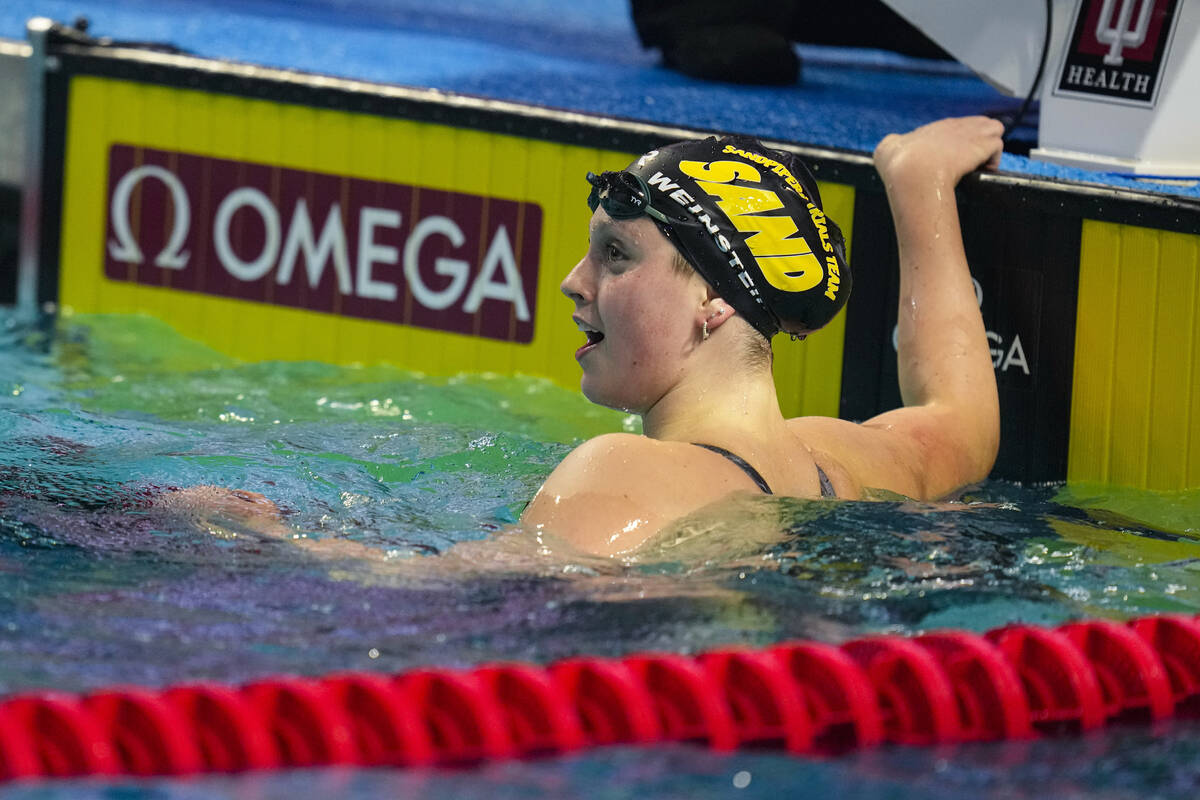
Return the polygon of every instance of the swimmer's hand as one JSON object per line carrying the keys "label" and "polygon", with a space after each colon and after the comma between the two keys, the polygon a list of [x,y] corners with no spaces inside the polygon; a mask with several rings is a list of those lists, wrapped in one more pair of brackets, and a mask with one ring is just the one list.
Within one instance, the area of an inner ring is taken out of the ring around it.
{"label": "swimmer's hand", "polygon": [[169,490],[158,497],[155,503],[159,507],[182,511],[227,513],[236,516],[280,518],[280,512],[275,503],[260,493],[208,485]]}
{"label": "swimmer's hand", "polygon": [[275,503],[260,493],[207,485],[202,485],[167,491],[154,500],[155,507],[168,511],[198,526],[216,533],[241,532],[252,533],[271,538],[290,538],[291,531],[283,522],[281,512]]}
{"label": "swimmer's hand", "polygon": [[212,535],[229,539],[250,536],[263,541],[272,540],[283,542],[323,559],[380,562],[389,560],[385,552],[353,541],[337,538],[313,538],[294,529],[285,522],[283,513],[273,501],[258,492],[207,485],[200,485],[165,492],[156,499],[154,506],[168,512],[184,523],[205,531]]}
{"label": "swimmer's hand", "polygon": [[904,134],[890,134],[879,143],[874,152],[874,163],[890,195],[920,186],[926,191],[952,190],[963,176],[978,168],[994,169],[999,166],[1003,145],[1003,124],[989,117],[975,116],[939,120]]}

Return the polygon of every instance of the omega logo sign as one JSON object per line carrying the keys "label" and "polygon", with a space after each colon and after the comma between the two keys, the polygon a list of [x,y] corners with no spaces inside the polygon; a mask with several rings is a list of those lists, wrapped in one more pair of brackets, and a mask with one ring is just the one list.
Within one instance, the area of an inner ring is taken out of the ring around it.
{"label": "omega logo sign", "polygon": [[163,182],[169,190],[175,212],[170,240],[153,261],[155,266],[174,269],[183,269],[187,262],[187,254],[179,252],[190,228],[190,203],[183,185],[174,174],[160,167],[148,165],[133,169],[122,178],[112,196],[110,207],[110,215],[117,238],[109,243],[108,252],[113,259],[133,264],[143,264],[143,256],[130,229],[130,208],[131,196],[136,185],[142,178],[153,177]]}
{"label": "omega logo sign", "polygon": [[[1006,343],[1003,335],[987,329],[986,333],[994,368],[1001,373],[1006,373],[1011,369],[1022,372],[1027,376],[1031,375],[1031,369],[1019,334],[1014,334],[1011,340]],[[983,289],[978,280],[972,277],[977,303],[982,308],[983,296]],[[898,351],[898,325],[893,330],[892,340],[893,349]]]}
{"label": "omega logo sign", "polygon": [[109,192],[105,274],[113,279],[520,342],[532,341],[541,230],[541,209],[537,204],[114,144],[109,155]]}

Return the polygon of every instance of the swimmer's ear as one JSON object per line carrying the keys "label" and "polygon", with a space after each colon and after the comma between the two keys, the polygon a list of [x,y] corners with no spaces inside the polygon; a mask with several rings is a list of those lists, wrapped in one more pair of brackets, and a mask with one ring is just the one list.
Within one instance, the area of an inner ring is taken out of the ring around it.
{"label": "swimmer's ear", "polygon": [[707,300],[702,308],[702,316],[701,323],[707,323],[707,329],[710,334],[718,327],[726,321],[736,315],[735,309],[719,296],[714,295]]}

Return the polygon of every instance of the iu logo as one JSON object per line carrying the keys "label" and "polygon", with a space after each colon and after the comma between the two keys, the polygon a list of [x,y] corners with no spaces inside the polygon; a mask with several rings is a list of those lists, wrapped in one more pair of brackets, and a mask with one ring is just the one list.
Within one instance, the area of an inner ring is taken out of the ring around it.
{"label": "iu logo", "polygon": [[1149,27],[1150,15],[1154,8],[1154,3],[1141,0],[1139,14],[1135,25],[1131,29],[1130,24],[1134,7],[1139,0],[1121,0],[1116,25],[1112,24],[1114,0],[1104,0],[1099,19],[1095,31],[1096,40],[1110,45],[1109,52],[1103,57],[1104,64],[1111,66],[1120,66],[1125,62],[1122,53],[1125,48],[1136,48],[1144,44]]}
{"label": "iu logo", "polygon": [[1162,72],[1168,58],[1176,21],[1178,0],[1080,0],[1054,94],[1150,107],[1155,103]]}

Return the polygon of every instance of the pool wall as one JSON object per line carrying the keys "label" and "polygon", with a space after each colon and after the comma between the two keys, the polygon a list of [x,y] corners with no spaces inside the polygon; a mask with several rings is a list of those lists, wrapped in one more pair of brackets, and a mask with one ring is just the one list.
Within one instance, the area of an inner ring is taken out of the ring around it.
{"label": "pool wall", "polygon": [[0,129],[6,133],[0,139],[0,305],[15,303],[19,210],[21,199],[22,172],[24,167],[24,143],[26,66],[29,59],[29,46],[22,42],[0,39],[0,95],[6,99],[0,105]]}
{"label": "pool wall", "polygon": [[[585,246],[584,173],[617,167],[656,145],[705,132],[433,91],[389,86],[134,49],[105,47],[53,28],[31,34],[45,94],[37,124],[44,155],[24,201],[40,221],[22,243],[23,306],[54,303],[65,313],[146,313],[165,319],[184,334],[245,360],[310,359],[339,363],[386,361],[433,375],[470,371],[539,375],[575,387],[579,376],[570,356],[580,339],[557,284]],[[958,190],[963,227],[1001,389],[1002,448],[993,476],[1026,481],[1083,480],[1163,490],[1200,487],[1200,278],[1200,209],[1189,198],[999,172],[969,177]],[[883,190],[865,153],[781,142],[808,160],[819,180],[827,212],[846,232],[857,280],[847,314],[802,345],[776,341],[776,373],[784,412],[864,418],[899,403],[892,342],[897,289],[894,236]]]}

